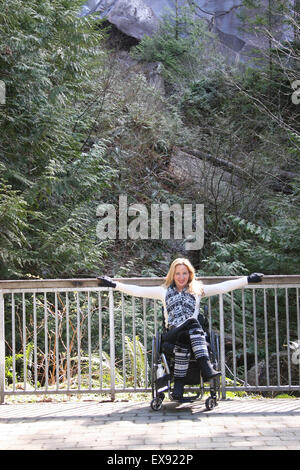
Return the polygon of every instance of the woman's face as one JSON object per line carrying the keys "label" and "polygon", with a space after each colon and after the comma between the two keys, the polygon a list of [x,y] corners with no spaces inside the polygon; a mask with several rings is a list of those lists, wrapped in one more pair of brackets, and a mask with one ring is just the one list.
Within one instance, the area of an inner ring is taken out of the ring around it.
{"label": "woman's face", "polygon": [[184,264],[180,264],[175,267],[174,276],[174,281],[178,291],[180,291],[184,289],[187,285],[189,280],[189,274],[190,274],[188,269]]}

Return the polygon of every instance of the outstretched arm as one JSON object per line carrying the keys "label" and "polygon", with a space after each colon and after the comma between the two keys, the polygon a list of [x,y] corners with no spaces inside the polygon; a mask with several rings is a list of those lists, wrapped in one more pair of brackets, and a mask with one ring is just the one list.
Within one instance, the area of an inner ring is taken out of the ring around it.
{"label": "outstretched arm", "polygon": [[148,298],[160,300],[164,300],[165,292],[165,288],[162,286],[140,286],[122,283],[114,280],[105,276],[103,277],[98,277],[99,284],[106,287],[111,287],[117,290],[126,294],[138,297]]}
{"label": "outstretched arm", "polygon": [[263,274],[259,273],[254,273],[250,275],[242,277],[241,278],[210,285],[206,285],[202,286],[204,293],[205,298],[213,295],[226,293],[231,291],[237,289],[244,287],[249,283],[257,283],[262,281]]}

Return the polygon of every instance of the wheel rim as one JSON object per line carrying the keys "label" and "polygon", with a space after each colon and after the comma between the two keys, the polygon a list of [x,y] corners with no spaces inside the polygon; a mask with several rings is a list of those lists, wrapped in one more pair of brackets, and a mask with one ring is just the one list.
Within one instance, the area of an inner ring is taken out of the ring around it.
{"label": "wheel rim", "polygon": [[151,404],[151,408],[156,411],[160,409],[162,405],[162,401],[163,400],[159,399],[156,398],[152,400]]}

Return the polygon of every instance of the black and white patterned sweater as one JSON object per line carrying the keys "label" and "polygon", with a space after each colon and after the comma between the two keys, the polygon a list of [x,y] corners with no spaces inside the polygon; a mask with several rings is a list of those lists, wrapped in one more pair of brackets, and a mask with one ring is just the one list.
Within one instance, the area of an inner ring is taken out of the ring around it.
{"label": "black and white patterned sweater", "polygon": [[174,283],[167,287],[165,285],[153,286],[140,286],[122,283],[115,280],[116,284],[115,289],[129,295],[146,298],[161,300],[164,308],[165,326],[178,326],[189,318],[197,318],[199,312],[200,302],[201,298],[229,292],[247,286],[248,282],[247,276],[215,284],[207,285],[202,285],[203,295],[197,295],[191,294],[185,289],[179,293]]}

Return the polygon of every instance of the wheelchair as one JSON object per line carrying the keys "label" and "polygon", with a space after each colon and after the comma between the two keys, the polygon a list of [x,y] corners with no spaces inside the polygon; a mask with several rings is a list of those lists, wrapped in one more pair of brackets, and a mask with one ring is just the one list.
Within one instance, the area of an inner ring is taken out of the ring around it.
{"label": "wheelchair", "polygon": [[[193,390],[185,388],[185,391],[194,392],[196,386],[196,393],[191,396],[185,396],[180,400],[174,400],[172,396],[173,391],[172,384],[174,377],[174,355],[173,350],[175,345],[164,342],[164,334],[167,330],[163,324],[163,332],[158,331],[152,340],[151,374],[152,394],[152,399],[150,405],[154,411],[159,411],[162,407],[163,401],[167,392],[168,398],[172,401],[179,403],[191,403],[202,399],[205,391],[204,382],[197,362],[191,349],[191,354],[188,371],[185,380],[185,385],[194,386]],[[207,306],[205,306],[203,314],[199,312],[198,320],[204,331],[209,354],[211,362],[215,369],[219,369],[220,357],[219,336],[213,331],[209,331],[209,323],[207,317]],[[205,402],[205,406],[208,411],[212,410],[217,405],[220,398],[220,376],[209,380],[209,396]]]}

